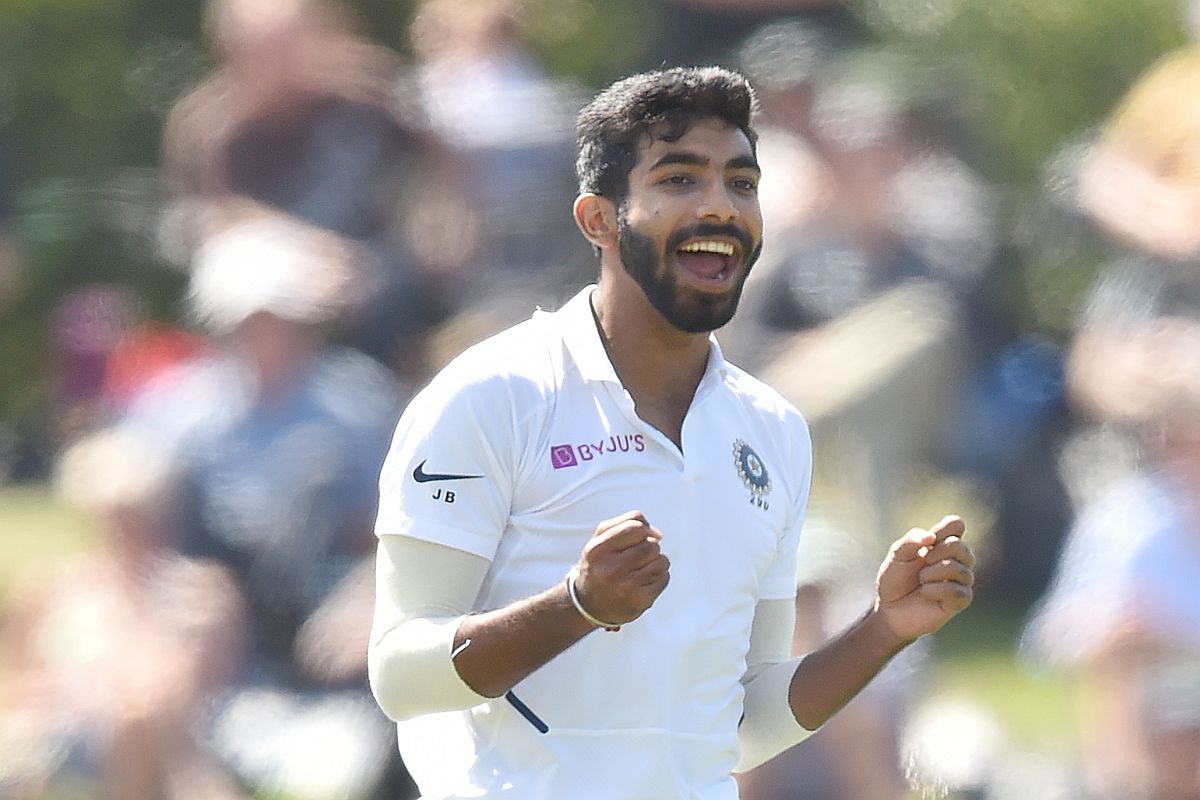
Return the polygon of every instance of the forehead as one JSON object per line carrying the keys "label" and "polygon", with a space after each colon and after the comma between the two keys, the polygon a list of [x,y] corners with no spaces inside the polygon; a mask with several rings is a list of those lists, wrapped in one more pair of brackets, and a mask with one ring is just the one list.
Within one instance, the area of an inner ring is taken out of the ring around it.
{"label": "forehead", "polygon": [[674,153],[684,153],[699,156],[713,165],[722,166],[734,159],[754,158],[754,151],[748,138],[742,130],[719,119],[707,118],[694,122],[679,139],[668,141],[658,138],[644,137],[639,147],[638,159],[633,171],[648,171],[663,156]]}

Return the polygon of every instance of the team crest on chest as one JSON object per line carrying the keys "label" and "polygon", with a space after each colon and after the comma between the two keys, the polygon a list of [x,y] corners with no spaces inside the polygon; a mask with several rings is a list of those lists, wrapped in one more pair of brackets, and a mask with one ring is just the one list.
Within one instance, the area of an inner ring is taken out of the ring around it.
{"label": "team crest on chest", "polygon": [[766,466],[756,452],[744,441],[739,439],[734,442],[733,450],[735,466],[739,476],[750,492],[750,503],[764,509],[769,507],[767,496],[771,490],[771,479]]}

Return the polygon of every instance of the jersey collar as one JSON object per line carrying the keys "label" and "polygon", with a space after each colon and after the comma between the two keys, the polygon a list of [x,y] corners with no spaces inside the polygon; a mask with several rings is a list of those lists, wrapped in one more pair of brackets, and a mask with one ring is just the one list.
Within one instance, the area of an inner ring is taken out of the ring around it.
{"label": "jersey collar", "polygon": [[[561,320],[563,341],[569,354],[585,380],[614,383],[620,385],[620,381],[604,347],[590,303],[591,294],[597,288],[594,284],[586,287],[565,304],[556,315]],[[702,383],[709,381],[714,374],[723,377],[728,375],[727,365],[715,335],[709,334],[709,355]]]}

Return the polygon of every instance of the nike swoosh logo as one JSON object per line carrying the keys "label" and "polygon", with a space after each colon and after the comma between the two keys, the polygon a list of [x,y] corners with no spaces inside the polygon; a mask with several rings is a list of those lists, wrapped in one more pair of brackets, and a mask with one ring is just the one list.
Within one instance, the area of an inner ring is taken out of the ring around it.
{"label": "nike swoosh logo", "polygon": [[441,481],[483,478],[483,475],[448,474],[436,473],[426,473],[423,468],[427,460],[423,460],[414,470],[412,474],[414,480],[420,483],[436,481]]}

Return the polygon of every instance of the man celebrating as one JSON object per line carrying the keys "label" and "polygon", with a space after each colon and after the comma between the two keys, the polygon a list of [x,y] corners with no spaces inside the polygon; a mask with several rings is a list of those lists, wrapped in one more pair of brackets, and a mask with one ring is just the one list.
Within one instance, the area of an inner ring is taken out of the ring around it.
{"label": "man celebrating", "polygon": [[382,474],[376,611],[370,656],[372,687],[383,710],[397,721],[403,758],[427,798],[616,799],[737,798],[732,772],[748,769],[805,738],[855,695],[898,651],[920,636],[937,630],[971,602],[973,560],[960,519],[948,517],[929,530],[914,530],[894,543],[879,572],[877,601],[857,624],[817,652],[790,661],[795,565],[811,471],[811,446],[804,420],[780,395],[724,360],[711,333],[730,320],[762,242],[751,88],[742,76],[714,67],[645,73],[620,81],[596,97],[579,115],[577,225],[600,256],[600,279],[554,313],[543,313],[468,350],[437,376],[404,413]]}

